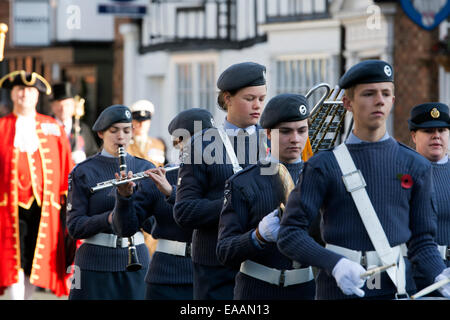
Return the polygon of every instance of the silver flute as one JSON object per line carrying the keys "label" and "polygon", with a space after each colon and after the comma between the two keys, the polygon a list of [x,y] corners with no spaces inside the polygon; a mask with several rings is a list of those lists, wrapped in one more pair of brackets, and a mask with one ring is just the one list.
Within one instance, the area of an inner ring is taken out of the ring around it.
{"label": "silver flute", "polygon": [[[96,186],[90,188],[91,193],[94,193],[100,190],[128,183],[128,182],[140,180],[149,177],[147,176],[149,175],[144,172],[138,172],[140,173],[133,174],[131,178],[117,179],[113,179],[106,181],[98,183],[97,184]],[[179,166],[173,166],[175,167],[163,168],[167,172],[173,171],[179,169]]]}

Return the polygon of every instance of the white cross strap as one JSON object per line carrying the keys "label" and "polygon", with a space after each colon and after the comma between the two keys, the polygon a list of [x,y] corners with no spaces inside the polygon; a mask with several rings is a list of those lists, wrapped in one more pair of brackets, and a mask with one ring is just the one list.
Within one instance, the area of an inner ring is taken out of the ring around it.
{"label": "white cross strap", "polygon": [[366,184],[362,175],[361,171],[357,169],[346,145],[343,143],[332,150],[335,156],[343,175],[342,178],[348,192],[350,192],[370,239],[383,265],[388,265],[396,263],[397,267],[391,268],[386,271],[397,288],[397,293],[402,295],[406,293],[405,288],[405,263],[402,255],[395,251],[390,247],[389,242],[365,188]]}
{"label": "white cross strap", "polygon": [[232,164],[233,168],[233,172],[236,173],[242,170],[242,168],[239,164],[239,162],[235,152],[227,134],[226,133],[223,127],[224,126],[220,126],[217,128],[222,141],[225,147],[226,151],[227,154]]}

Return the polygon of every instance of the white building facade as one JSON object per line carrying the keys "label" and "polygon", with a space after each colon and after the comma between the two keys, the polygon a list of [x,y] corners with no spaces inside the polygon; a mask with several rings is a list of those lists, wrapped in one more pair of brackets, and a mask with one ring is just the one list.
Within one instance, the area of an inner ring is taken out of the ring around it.
{"label": "white building facade", "polygon": [[[268,95],[267,100],[279,93],[294,92],[305,94],[314,85],[320,82],[327,82],[333,87],[346,69],[359,61],[370,58],[378,58],[393,63],[394,13],[400,8],[391,2],[366,0],[213,0],[197,1],[193,0],[171,1],[152,1],[148,6],[148,12],[140,25],[122,25],[120,31],[124,37],[124,104],[129,105],[139,99],[149,99],[155,104],[156,110],[149,135],[158,136],[170,143],[167,126],[171,119],[182,110],[193,107],[202,107],[212,112],[217,123],[222,123],[226,114],[217,107],[217,92],[216,81],[221,72],[234,63],[251,61],[266,65]],[[450,92],[448,74],[441,70],[441,100],[448,103]],[[392,131],[392,119],[387,130]]]}

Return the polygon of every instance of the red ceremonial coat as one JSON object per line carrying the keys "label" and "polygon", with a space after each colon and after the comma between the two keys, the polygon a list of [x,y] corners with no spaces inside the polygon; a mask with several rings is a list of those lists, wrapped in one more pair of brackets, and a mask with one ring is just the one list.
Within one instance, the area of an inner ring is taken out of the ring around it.
{"label": "red ceremonial coat", "polygon": [[[41,207],[41,216],[30,278],[32,284],[40,287],[49,289],[58,296],[68,295],[69,291],[67,280],[70,276],[65,269],[65,258],[63,230],[60,219],[60,196],[67,193],[68,185],[68,175],[73,166],[69,142],[63,129],[52,117],[36,113],[36,130],[39,141],[39,146],[33,157],[40,157],[40,161],[33,161],[33,166],[41,164],[36,170],[41,170],[42,188],[42,199],[36,198],[37,202]],[[0,293],[7,287],[18,281],[18,272],[21,266],[18,207],[18,168],[19,150],[14,147],[16,115],[12,113],[0,119],[0,132],[2,136],[0,140]],[[32,184],[36,184],[36,179],[32,179]],[[40,190],[34,185],[32,190]]]}

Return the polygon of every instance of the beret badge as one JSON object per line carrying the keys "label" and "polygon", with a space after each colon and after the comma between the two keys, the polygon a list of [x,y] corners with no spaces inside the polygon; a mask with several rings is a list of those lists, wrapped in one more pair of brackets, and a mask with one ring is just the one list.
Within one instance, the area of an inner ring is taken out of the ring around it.
{"label": "beret badge", "polygon": [[126,109],[125,114],[126,118],[130,119],[131,117],[131,112],[127,110]]}
{"label": "beret badge", "polygon": [[430,113],[431,117],[435,119],[438,118],[439,118],[440,114],[440,113],[436,107],[432,109]]}
{"label": "beret badge", "polygon": [[301,115],[305,115],[307,113],[307,109],[305,105],[303,105],[303,104],[299,106],[299,111]]}
{"label": "beret badge", "polygon": [[392,74],[392,69],[389,67],[391,66],[385,65],[384,70],[385,73],[389,78]]}

